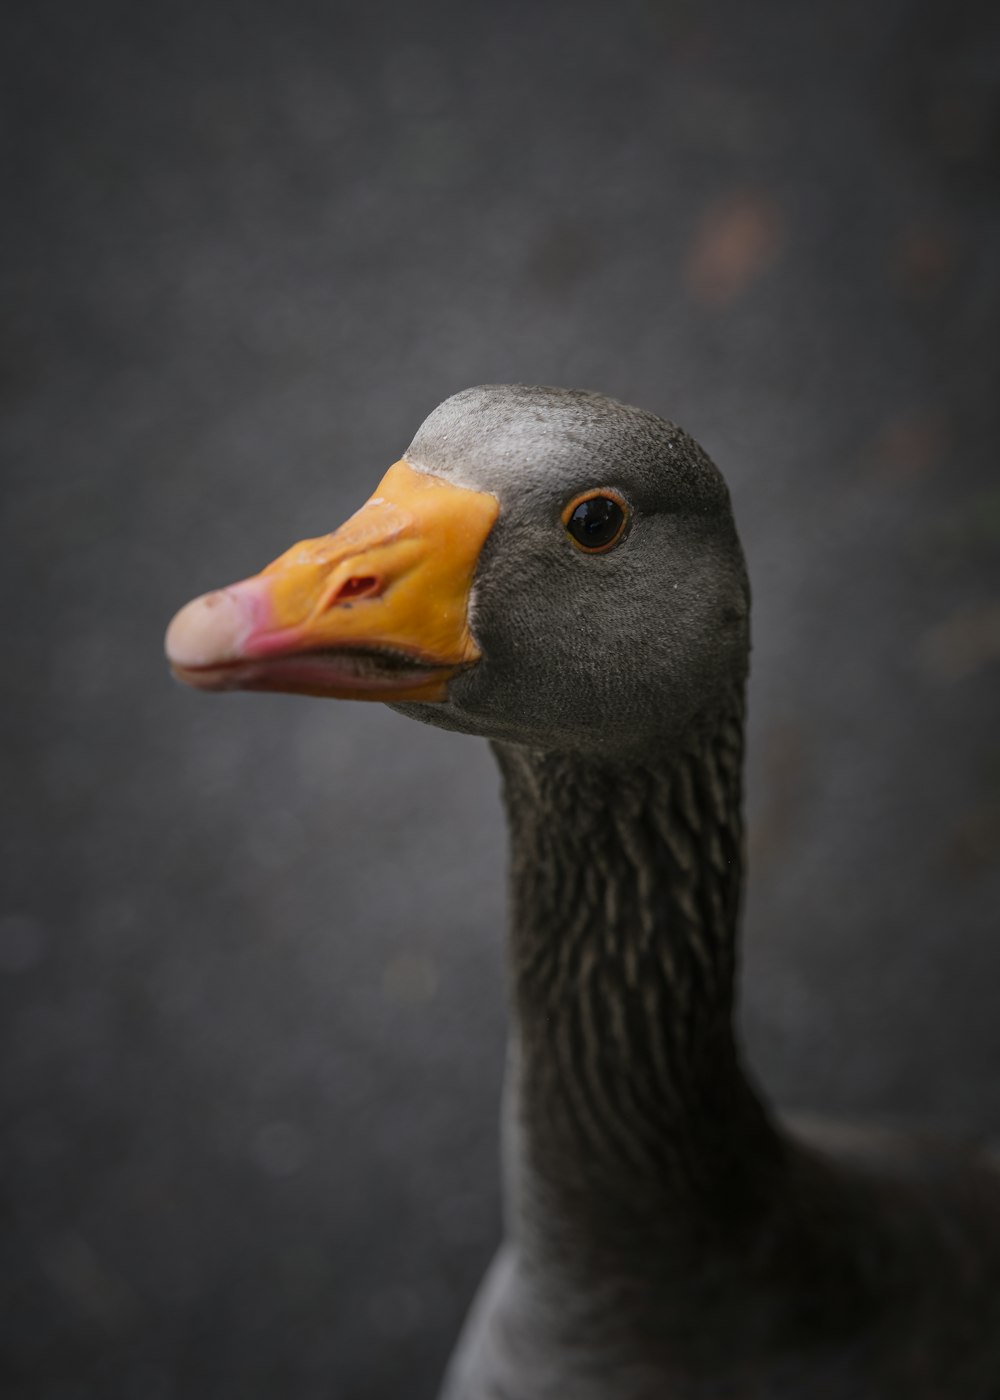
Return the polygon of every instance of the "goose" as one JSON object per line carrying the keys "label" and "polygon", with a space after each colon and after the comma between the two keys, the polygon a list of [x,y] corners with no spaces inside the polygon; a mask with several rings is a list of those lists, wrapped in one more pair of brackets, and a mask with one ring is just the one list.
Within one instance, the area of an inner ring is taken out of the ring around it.
{"label": "goose", "polygon": [[781,1118],[759,1093],[744,1066],[733,1022],[743,868],[742,769],[749,634],[749,584],[726,483],[702,449],[674,424],[594,392],[490,384],[456,393],[432,412],[366,504],[337,531],[296,545],[256,576],[188,603],[170,624],[165,647],[175,676],[201,690],[254,689],[384,701],[412,718],[489,740],[499,766],[509,829],[509,1049],[502,1111],[505,1239],[474,1301],[444,1380],[441,1400],[994,1400],[1000,1395],[1000,1173],[986,1149],[916,1141],[896,1132]]}

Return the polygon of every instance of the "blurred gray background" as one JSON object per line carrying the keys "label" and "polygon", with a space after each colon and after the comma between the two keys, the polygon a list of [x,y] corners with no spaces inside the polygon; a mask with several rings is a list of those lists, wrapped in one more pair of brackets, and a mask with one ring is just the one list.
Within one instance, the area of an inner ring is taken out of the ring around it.
{"label": "blurred gray background", "polygon": [[599,388],[679,420],[703,442],[730,478],[756,589],[743,1029],[754,1068],[783,1105],[1000,1132],[1000,702],[1000,363],[1000,10],[985,2],[604,3],[120,5],[8,5],[3,24],[2,328],[5,815],[0,903],[2,1392],[6,1399],[418,1400],[429,1396],[499,1229],[496,1115],[503,1036],[503,820],[487,749],[370,707],[271,697],[202,698],[172,685],[160,655],[168,616],[192,595],[255,571],[297,538],[329,530],[360,503],[438,400],[473,382],[520,380]]}

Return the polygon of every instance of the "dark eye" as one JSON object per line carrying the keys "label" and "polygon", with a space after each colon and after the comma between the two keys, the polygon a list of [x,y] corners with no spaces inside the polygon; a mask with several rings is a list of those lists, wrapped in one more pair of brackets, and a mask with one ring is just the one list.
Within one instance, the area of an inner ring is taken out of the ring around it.
{"label": "dark eye", "polygon": [[574,498],[563,511],[562,519],[566,529],[576,544],[585,551],[593,553],[609,549],[622,537],[628,518],[628,506],[617,494],[602,490]]}

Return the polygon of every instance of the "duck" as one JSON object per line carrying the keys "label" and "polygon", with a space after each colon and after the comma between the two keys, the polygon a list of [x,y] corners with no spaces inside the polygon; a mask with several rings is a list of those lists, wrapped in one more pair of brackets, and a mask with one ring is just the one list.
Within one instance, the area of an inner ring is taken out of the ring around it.
{"label": "duck", "polygon": [[995,1400],[1000,1394],[1000,1163],[987,1144],[950,1144],[881,1128],[785,1117],[771,1106],[746,1067],[734,1022],[744,870],[743,764],[750,630],[748,574],[725,479],[696,441],[672,422],[595,392],[522,385],[483,385],[454,394],[432,412],[360,510],[336,531],[297,544],[255,576],[189,602],[169,625],[165,650],[176,678],[202,691],[257,690],[383,702],[415,720],[488,740],[498,764],[509,833],[508,1052],[501,1114],[504,1240],[473,1302],[439,1392],[444,1400]]}

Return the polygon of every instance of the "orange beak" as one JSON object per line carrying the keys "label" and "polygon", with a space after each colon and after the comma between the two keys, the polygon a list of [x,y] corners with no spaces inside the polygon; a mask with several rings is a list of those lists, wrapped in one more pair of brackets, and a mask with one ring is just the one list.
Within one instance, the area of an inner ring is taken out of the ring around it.
{"label": "orange beak", "polygon": [[476,662],[480,654],[469,629],[469,600],[479,555],[499,512],[497,498],[418,472],[402,460],[391,467],[368,502],[335,533],[295,545],[256,576],[193,600],[174,617],[166,634],[166,653],[176,677],[203,690],[271,690],[330,697],[392,701],[444,701],[449,679]]}

